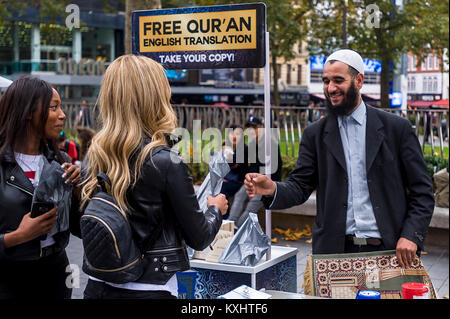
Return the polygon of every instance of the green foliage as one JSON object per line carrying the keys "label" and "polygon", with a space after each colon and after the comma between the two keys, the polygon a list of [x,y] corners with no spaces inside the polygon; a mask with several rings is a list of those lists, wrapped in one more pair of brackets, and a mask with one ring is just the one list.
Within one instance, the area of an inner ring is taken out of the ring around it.
{"label": "green foliage", "polygon": [[67,128],[63,130],[65,131],[64,132],[67,140],[68,138],[69,140],[74,141],[79,144],[80,142],[78,138],[78,134],[76,130],[77,129],[72,129]]}
{"label": "green foliage", "polygon": [[187,163],[190,173],[193,179],[194,184],[201,184],[209,172],[209,168],[208,164],[202,162],[200,163]]}
{"label": "green foliage", "polygon": [[161,7],[164,8],[173,8],[190,7],[194,6],[194,0],[161,0]]}
{"label": "green foliage", "polygon": [[[278,57],[286,61],[293,59],[296,55],[294,49],[294,45],[301,42],[307,35],[308,25],[306,18],[311,8],[307,4],[309,0],[265,0],[264,2],[267,8],[267,30],[270,36],[270,51],[272,68],[271,73],[273,80],[274,89],[273,96],[273,105],[279,105],[278,86],[278,79],[280,76],[276,66]],[[246,3],[261,2],[260,0],[193,0],[196,4],[201,6]]]}
{"label": "green foliage", "polygon": [[430,176],[433,180],[433,175],[444,168],[448,168],[448,156],[447,158],[443,158],[436,156],[428,155],[424,155],[425,162]]}
{"label": "green foliage", "polygon": [[[448,23],[449,25],[449,0],[415,0],[403,1],[405,7],[401,8],[393,5],[393,0],[375,0],[346,1],[346,13],[347,29],[343,30],[343,15],[344,9],[342,0],[320,1],[316,0],[311,2],[314,7],[313,14],[309,16],[311,25],[310,37],[308,41],[310,52],[314,55],[318,54],[326,56],[342,46],[341,37],[347,32],[348,47],[362,53],[365,57],[380,59],[386,55],[397,60],[402,53],[411,51],[417,54],[439,50],[448,47],[449,36]],[[374,24],[376,16],[379,17],[379,25]],[[375,5],[379,13],[375,15]]]}
{"label": "green foliage", "polygon": [[[424,155],[425,162],[429,173],[430,177],[433,178],[434,173],[444,168],[448,167],[448,147],[446,157],[442,158],[440,156]],[[201,162],[203,163],[188,163],[187,165],[189,169],[194,182],[194,184],[201,184],[209,171],[208,164]],[[281,156],[283,161],[282,172],[282,180],[284,181],[291,171],[295,168],[297,161],[297,156],[284,155],[283,152]]]}
{"label": "green foliage", "polygon": [[11,17],[13,12],[18,12],[19,16],[26,7],[33,7],[39,10],[39,16],[42,20],[46,20],[49,24],[54,23],[57,18],[59,17],[64,19],[67,14],[65,10],[66,6],[72,2],[69,0],[24,0],[20,1],[12,0],[0,0],[0,25],[3,25],[5,20]]}
{"label": "green foliage", "polygon": [[284,181],[291,171],[295,168],[297,161],[297,156],[290,156],[286,155],[284,156],[282,155],[283,166],[282,167],[282,181]]}
{"label": "green foliage", "polygon": [[[335,0],[325,1],[313,0],[312,4],[314,8],[313,13],[309,16],[311,25],[308,43],[311,55],[320,55],[327,56],[333,51],[343,47],[343,38],[347,38],[347,47],[359,52],[364,58],[377,59],[382,62],[381,85],[381,107],[389,107],[389,92],[388,83],[390,79],[389,68],[389,63],[394,62],[394,68],[403,53],[412,52],[419,56],[425,57],[428,53],[435,52],[442,55],[444,48],[448,47],[449,35],[448,24],[449,0],[413,0],[403,1],[404,8],[395,6],[391,0],[371,0],[351,1]],[[343,29],[344,5],[346,2],[346,23],[347,27]],[[379,13],[375,13],[375,5]],[[379,24],[375,24],[377,16]]]}
{"label": "green foliage", "polygon": [[[436,51],[439,55],[443,55],[445,48],[448,48],[449,42],[449,0],[415,0],[415,1],[405,1],[405,8],[410,14],[410,28],[404,28],[401,35],[405,40],[407,48],[415,54],[424,58],[429,53]],[[447,52],[447,60],[448,58],[448,50]]]}
{"label": "green foliage", "polygon": [[[207,175],[209,171],[208,164],[202,162],[200,163],[187,163],[190,173],[193,179],[194,184],[201,184]],[[282,180],[284,180],[295,167],[297,161],[297,157],[290,156],[286,156],[282,155],[283,166],[282,167]]]}

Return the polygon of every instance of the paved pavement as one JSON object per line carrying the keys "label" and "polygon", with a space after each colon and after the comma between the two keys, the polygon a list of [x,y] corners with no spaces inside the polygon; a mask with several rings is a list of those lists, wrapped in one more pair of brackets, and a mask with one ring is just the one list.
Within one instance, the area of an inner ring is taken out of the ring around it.
{"label": "paved pavement", "polygon": [[[429,274],[438,295],[440,299],[445,295],[449,295],[449,244],[447,235],[447,239],[438,245],[425,245],[425,252],[421,258]],[[81,271],[82,259],[82,244],[81,240],[73,236],[71,236],[67,251],[70,263],[78,266],[72,267],[79,271],[79,276],[78,287],[74,287],[72,295],[73,299],[83,299],[83,292],[87,282],[87,276]],[[279,238],[279,245],[294,247],[298,248],[297,265],[298,292],[302,292],[303,275],[306,264],[307,256],[311,254],[311,244],[305,239],[300,239],[296,241],[285,241]],[[77,279],[73,283],[77,285]]]}

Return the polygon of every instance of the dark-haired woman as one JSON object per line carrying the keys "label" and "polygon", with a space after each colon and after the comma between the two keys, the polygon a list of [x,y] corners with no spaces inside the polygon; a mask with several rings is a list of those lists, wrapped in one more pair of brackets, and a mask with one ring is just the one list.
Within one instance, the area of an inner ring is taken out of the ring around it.
{"label": "dark-haired woman", "polygon": [[[80,169],[70,164],[67,156],[61,153],[56,145],[56,141],[63,126],[65,115],[61,108],[61,101],[57,92],[45,81],[28,76],[14,81],[0,99],[0,299],[24,299],[33,298],[58,299],[71,297],[70,281],[67,272],[68,261],[65,249],[69,239],[69,231],[58,232],[50,236],[46,236],[52,229],[57,219],[57,206],[40,216],[32,218],[30,212],[34,191],[39,183],[40,174],[45,162],[57,161],[65,170],[66,183],[79,183]],[[72,232],[79,236],[78,202],[72,195],[71,217]],[[78,187],[73,187],[75,194]]]}

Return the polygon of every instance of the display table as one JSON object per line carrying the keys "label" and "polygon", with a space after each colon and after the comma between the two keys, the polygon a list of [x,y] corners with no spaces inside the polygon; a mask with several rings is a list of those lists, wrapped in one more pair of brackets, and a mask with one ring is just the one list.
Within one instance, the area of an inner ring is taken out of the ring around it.
{"label": "display table", "polygon": [[299,293],[294,293],[286,292],[271,290],[266,290],[265,293],[271,295],[273,300],[274,299],[326,299],[322,297],[312,296],[311,296]]}
{"label": "display table", "polygon": [[278,246],[271,246],[271,260],[266,261],[266,255],[255,267],[206,262],[205,260],[190,259],[191,268],[198,272],[195,293],[195,299],[213,299],[232,290],[241,285],[246,285],[258,290],[262,288],[297,293],[297,248]]}

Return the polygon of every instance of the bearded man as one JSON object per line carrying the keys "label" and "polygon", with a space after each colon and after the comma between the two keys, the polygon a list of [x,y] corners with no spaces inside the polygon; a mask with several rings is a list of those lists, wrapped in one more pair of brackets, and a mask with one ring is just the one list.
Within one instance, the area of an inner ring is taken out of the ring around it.
{"label": "bearded man", "polygon": [[246,174],[245,185],[249,197],[258,194],[264,195],[262,199],[268,209],[283,209],[302,204],[316,190],[317,213],[313,227],[312,254],[348,253],[389,250],[395,249],[401,267],[409,267],[421,250],[434,208],[432,182],[427,170],[418,140],[409,121],[400,117],[367,105],[362,100],[360,92],[364,82],[364,64],[360,55],[353,50],[337,50],[326,59],[323,74],[323,87],[327,102],[328,115],[304,129],[296,167],[284,182],[275,182],[263,174]]}

